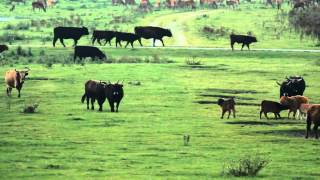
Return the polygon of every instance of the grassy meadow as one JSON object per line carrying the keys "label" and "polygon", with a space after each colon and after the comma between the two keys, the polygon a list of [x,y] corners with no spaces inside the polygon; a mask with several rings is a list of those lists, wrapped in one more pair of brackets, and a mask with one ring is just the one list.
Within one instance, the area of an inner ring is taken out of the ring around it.
{"label": "grassy meadow", "polygon": [[[0,75],[11,69],[22,69],[27,66],[31,69],[21,92],[21,98],[17,98],[17,92],[14,88],[11,98],[6,96],[4,81],[0,81],[1,93],[0,102],[0,179],[197,179],[245,179],[222,174],[230,162],[254,154],[259,154],[268,158],[269,164],[256,176],[250,179],[319,179],[318,166],[320,159],[316,154],[320,144],[319,140],[304,138],[305,130],[305,120],[287,119],[287,111],[282,111],[282,120],[273,120],[259,119],[260,104],[262,100],[279,101],[279,87],[275,82],[283,80],[285,76],[302,75],[308,85],[304,94],[310,98],[311,103],[320,103],[318,78],[320,74],[320,54],[315,52],[242,51],[165,48],[122,48],[98,47],[109,56],[107,61],[102,62],[87,60],[83,62],[73,63],[71,59],[73,53],[72,42],[67,40],[67,48],[58,47],[53,48],[51,44],[52,28],[57,25],[88,26],[91,34],[93,28],[132,31],[135,25],[156,25],[171,28],[174,38],[165,38],[165,44],[169,46],[218,47],[229,47],[228,34],[231,30],[245,34],[250,31],[260,39],[252,48],[319,49],[313,40],[306,38],[301,41],[298,34],[288,29],[283,30],[278,40],[278,28],[287,28],[286,13],[290,7],[284,6],[283,23],[277,21],[279,14],[276,9],[266,8],[258,2],[252,4],[242,3],[236,11],[225,7],[215,10],[202,8],[192,11],[185,9],[164,9],[147,13],[140,13],[135,7],[111,6],[111,2],[99,0],[91,1],[60,0],[57,5],[49,9],[47,13],[37,12],[33,13],[29,2],[25,5],[17,5],[15,12],[9,12],[8,5],[0,4],[1,17],[9,17],[13,19],[0,22],[0,42],[11,46],[0,58]],[[84,92],[84,83],[90,79],[112,81],[123,81],[125,95],[120,105],[119,113],[111,113],[108,104],[104,104],[103,113],[96,110],[87,110],[80,100]],[[221,111],[216,102],[219,97],[235,97],[237,114],[236,118],[220,119]],[[204,26],[226,29],[221,35],[201,33]],[[37,110],[34,114],[21,113],[24,106],[34,103],[40,104]],[[82,38],[79,44],[90,44],[91,35]],[[10,39],[7,33],[24,36],[21,40]],[[189,145],[184,145],[183,135],[190,135]],[[21,46],[26,55],[17,55],[17,46]],[[127,17],[115,22],[115,14]],[[190,60],[194,60],[201,65],[189,64]],[[144,40],[146,46],[150,46],[150,41]],[[277,30],[265,30],[267,26]],[[139,81],[141,85],[130,83]]]}

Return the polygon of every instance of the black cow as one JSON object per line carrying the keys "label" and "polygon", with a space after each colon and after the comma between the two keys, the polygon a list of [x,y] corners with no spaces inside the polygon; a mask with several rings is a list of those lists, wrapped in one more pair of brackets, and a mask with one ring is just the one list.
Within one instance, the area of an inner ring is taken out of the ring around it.
{"label": "black cow", "polygon": [[280,87],[280,98],[285,95],[290,97],[293,96],[300,95],[302,96],[305,90],[306,86],[305,80],[300,76],[290,76],[288,79],[286,76],[286,80],[281,83],[277,82],[277,83]]}
{"label": "black cow", "polygon": [[164,36],[171,37],[172,37],[172,34],[170,30],[169,29],[165,29],[160,27],[146,26],[139,26],[134,28],[135,32],[138,36],[139,36],[146,39],[150,39],[153,38],[153,46],[155,46],[155,42],[157,38],[159,40],[161,41],[163,46],[164,46],[163,40],[162,40]]}
{"label": "black cow", "polygon": [[84,35],[88,35],[89,33],[88,29],[85,27],[80,28],[76,27],[55,27],[54,30],[54,34],[53,45],[55,48],[55,44],[58,39],[59,39],[61,43],[65,48],[65,45],[63,41],[63,39],[73,39],[74,41],[74,46],[76,46],[79,39]]}
{"label": "black cow", "polygon": [[0,53],[5,52],[3,51],[9,50],[8,46],[6,45],[0,45]]}
{"label": "black cow", "polygon": [[90,46],[76,46],[74,52],[74,63],[77,57],[79,57],[81,61],[83,58],[90,57],[91,57],[93,61],[95,58],[99,58],[101,60],[106,59],[106,55],[101,51],[98,48]]}
{"label": "black cow", "polygon": [[116,103],[116,112],[118,112],[118,108],[121,101],[124,95],[123,89],[123,85],[118,83],[113,84],[99,81],[89,80],[85,83],[85,92],[83,96],[82,97],[81,102],[84,103],[85,98],[87,102],[87,109],[89,109],[89,99],[91,99],[91,109],[94,110],[94,106],[95,100],[97,100],[99,105],[99,111],[102,111],[103,104],[107,98],[111,109],[111,112],[115,112],[114,107],[114,103]]}
{"label": "black cow", "polygon": [[108,41],[110,46],[111,46],[111,41],[115,36],[115,32],[113,31],[105,31],[99,30],[95,30],[93,31],[92,40],[92,44],[94,45],[96,39],[100,46],[101,45],[102,45],[100,41],[100,40],[104,39],[105,40],[105,44],[104,44],[105,46]]}
{"label": "black cow", "polygon": [[133,44],[137,39],[142,47],[141,38],[135,34],[131,33],[117,32],[115,33],[116,39],[116,48],[119,43],[120,47],[122,47],[121,42],[121,41],[125,41],[128,43],[125,45],[125,49],[127,47],[129,43],[130,43],[133,49]]}
{"label": "black cow", "polygon": [[244,35],[239,35],[231,34],[230,37],[230,41],[232,50],[234,50],[234,44],[237,43],[242,43],[242,47],[241,50],[243,50],[243,47],[246,45],[248,48],[249,51],[250,49],[249,47],[251,43],[256,42],[257,42],[257,41],[256,37]]}

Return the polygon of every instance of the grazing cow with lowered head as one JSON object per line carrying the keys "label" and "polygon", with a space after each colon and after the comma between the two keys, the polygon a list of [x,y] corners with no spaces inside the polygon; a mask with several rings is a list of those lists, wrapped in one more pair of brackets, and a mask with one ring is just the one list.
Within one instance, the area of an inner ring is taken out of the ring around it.
{"label": "grazing cow with lowered head", "polygon": [[89,32],[87,28],[85,27],[77,28],[79,27],[55,27],[54,30],[53,46],[55,47],[55,44],[58,39],[59,39],[61,43],[65,48],[65,45],[63,41],[63,39],[73,39],[74,41],[74,46],[76,46],[78,41],[81,37],[81,36],[85,35],[89,35]]}
{"label": "grazing cow with lowered head", "polygon": [[288,108],[288,107],[277,102],[267,100],[263,100],[261,103],[260,118],[261,120],[262,116],[262,114],[263,112],[265,116],[268,120],[269,119],[267,115],[267,113],[274,113],[275,117],[275,119],[281,119],[280,112],[283,110],[287,110]]}
{"label": "grazing cow with lowered head", "polygon": [[133,45],[134,41],[138,40],[138,41],[142,47],[141,39],[142,38],[137,35],[132,33],[117,32],[115,33],[116,39],[116,47],[118,47],[118,43],[122,48],[121,41],[125,41],[128,43],[125,45],[125,49],[127,47],[130,42],[132,49],[133,47]]}
{"label": "grazing cow with lowered head", "polygon": [[6,72],[5,77],[5,82],[7,86],[7,90],[6,91],[8,96],[12,96],[11,95],[12,88],[16,88],[18,91],[18,96],[20,99],[20,92],[24,83],[26,76],[27,76],[30,69],[28,67],[26,70],[18,71],[16,69],[14,70],[10,70]]}
{"label": "grazing cow with lowered head", "polygon": [[233,98],[227,99],[226,100],[221,98],[220,98],[217,103],[221,108],[222,112],[221,118],[222,120],[224,115],[228,110],[228,120],[229,118],[232,110],[233,113],[233,117],[235,118],[236,117],[235,112],[235,102]]}
{"label": "grazing cow with lowered head", "polygon": [[106,55],[101,51],[98,48],[90,46],[76,46],[74,52],[74,62],[75,62],[77,57],[79,57],[81,61],[83,58],[90,57],[91,57],[93,61],[96,57],[97,58],[101,60],[102,60],[106,59]]}
{"label": "grazing cow with lowered head", "polygon": [[161,41],[163,46],[165,46],[163,42],[163,36],[172,37],[172,34],[170,30],[169,29],[165,29],[160,27],[146,26],[139,26],[134,28],[135,32],[138,36],[139,36],[146,39],[150,39],[153,38],[153,46],[155,46],[155,42],[157,38],[159,40]]}
{"label": "grazing cow with lowered head", "polygon": [[250,50],[250,47],[249,47],[251,43],[257,42],[257,41],[256,37],[252,36],[243,35],[239,35],[231,34],[230,37],[230,41],[232,50],[234,50],[234,44],[237,43],[242,43],[242,47],[241,50],[243,50],[243,48],[245,45],[249,48],[247,49]]}
{"label": "grazing cow with lowered head", "polygon": [[102,45],[100,41],[103,39],[105,40],[105,44],[104,44],[105,46],[108,41],[110,46],[111,46],[111,41],[115,36],[115,32],[113,31],[105,31],[99,30],[95,30],[93,31],[92,40],[92,44],[93,46],[96,40],[98,40],[96,41],[100,44],[98,45]]}
{"label": "grazing cow with lowered head", "polygon": [[277,83],[280,87],[280,97],[284,96],[286,95],[290,97],[293,96],[300,95],[302,96],[305,90],[306,86],[306,84],[304,80],[301,76],[290,76],[288,79],[286,76],[286,80],[281,83],[277,82]]}
{"label": "grazing cow with lowered head", "polygon": [[318,104],[314,105],[313,105],[308,109],[307,114],[307,119],[306,134],[305,138],[307,138],[309,137],[309,133],[311,130],[311,126],[312,122],[314,125],[313,129],[315,134],[315,138],[318,139],[318,127],[320,123],[320,105]]}
{"label": "grazing cow with lowered head", "polygon": [[107,98],[111,109],[111,112],[115,112],[114,107],[115,102],[116,104],[116,112],[118,112],[118,109],[121,101],[124,95],[123,89],[123,85],[118,83],[118,82],[114,84],[100,81],[88,80],[85,84],[85,92],[83,96],[82,97],[81,101],[83,104],[86,98],[87,104],[87,109],[89,109],[89,101],[91,98],[91,109],[94,110],[94,106],[95,100],[97,100],[99,105],[99,111],[102,111],[103,104]]}
{"label": "grazing cow with lowered head", "polygon": [[46,11],[46,4],[42,3],[44,2],[38,1],[34,1],[36,2],[32,2],[32,4],[33,12],[37,7],[40,11],[42,9],[45,13]]}
{"label": "grazing cow with lowered head", "polygon": [[0,53],[1,53],[5,51],[9,50],[9,49],[7,45],[0,45]]}

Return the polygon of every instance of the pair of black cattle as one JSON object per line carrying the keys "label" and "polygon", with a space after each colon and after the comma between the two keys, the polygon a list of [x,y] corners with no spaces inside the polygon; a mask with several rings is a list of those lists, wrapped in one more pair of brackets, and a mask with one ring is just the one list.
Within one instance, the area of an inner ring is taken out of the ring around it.
{"label": "pair of black cattle", "polygon": [[101,40],[105,40],[105,44],[104,45],[108,42],[111,47],[111,41],[114,37],[116,40],[116,46],[117,48],[119,44],[122,48],[121,41],[124,41],[128,43],[124,46],[127,47],[130,42],[132,49],[134,41],[138,40],[141,46],[143,46],[141,42],[141,38],[148,39],[153,39],[153,46],[155,46],[155,42],[156,40],[160,40],[161,41],[163,46],[164,46],[163,37],[167,36],[168,37],[172,37],[172,34],[170,30],[159,27],[147,26],[139,26],[134,28],[135,33],[128,33],[124,32],[110,31],[94,30],[92,38],[92,42],[93,46],[96,40],[101,46]]}
{"label": "pair of black cattle", "polygon": [[[99,111],[102,111],[102,108],[105,101],[107,99],[109,103],[111,110],[111,112],[118,112],[118,109],[121,101],[124,95],[123,86],[123,85],[118,82],[113,84],[109,82],[97,81],[92,80],[88,80],[85,84],[85,92],[82,97],[81,101],[83,104],[86,98],[87,105],[87,109],[89,109],[89,100],[91,100],[91,109],[94,110],[94,104],[96,99],[99,105]],[[114,106],[114,105],[116,102],[116,110]]]}

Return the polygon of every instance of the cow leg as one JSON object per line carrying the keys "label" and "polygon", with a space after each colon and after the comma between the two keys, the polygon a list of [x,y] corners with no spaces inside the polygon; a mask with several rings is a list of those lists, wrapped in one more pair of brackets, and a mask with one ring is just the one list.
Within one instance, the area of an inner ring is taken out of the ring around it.
{"label": "cow leg", "polygon": [[53,41],[53,46],[55,47],[56,42],[58,39],[55,35]]}
{"label": "cow leg", "polygon": [[277,119],[277,114],[275,113],[274,113],[276,121]]}
{"label": "cow leg", "polygon": [[162,39],[159,40],[162,42],[163,48],[165,46],[164,43]]}
{"label": "cow leg", "polygon": [[90,97],[86,96],[87,108],[88,111],[89,109],[89,98]]}
{"label": "cow leg", "polygon": [[260,119],[262,119],[262,115],[263,111],[261,109],[260,114]]}
{"label": "cow leg", "polygon": [[18,97],[19,99],[21,95],[20,94],[21,89],[17,89],[18,91]]}
{"label": "cow leg", "polygon": [[223,120],[224,115],[226,111],[224,110],[222,110],[221,120],[222,118]]}
{"label": "cow leg", "polygon": [[232,109],[234,119],[235,117],[236,119],[235,110],[236,109]]}
{"label": "cow leg", "polygon": [[78,40],[76,39],[74,39],[74,43],[73,47],[75,47],[77,44]]}
{"label": "cow leg", "polygon": [[155,43],[156,39],[154,37],[153,42],[153,47],[155,47]]}
{"label": "cow leg", "polygon": [[235,42],[231,42],[231,44],[232,52],[234,50],[234,46]]}
{"label": "cow leg", "polygon": [[277,113],[279,119],[281,119],[280,113]]}
{"label": "cow leg", "polygon": [[309,137],[309,133],[311,129],[311,123],[312,123],[310,118],[308,115],[307,122],[306,130],[306,134],[305,138],[307,139]]}
{"label": "cow leg", "polygon": [[63,38],[59,38],[60,41],[63,46],[66,47],[64,43],[64,42]]}
{"label": "cow leg", "polygon": [[109,101],[110,109],[111,107],[111,112],[114,112],[114,102]]}
{"label": "cow leg", "polygon": [[93,37],[92,40],[92,45],[94,45],[96,38],[97,37]]}
{"label": "cow leg", "polygon": [[97,40],[100,46],[102,46],[100,39]]}
{"label": "cow leg", "polygon": [[318,123],[315,123],[313,129],[313,130],[315,134],[315,138],[318,139],[319,138],[318,135]]}
{"label": "cow leg", "polygon": [[267,112],[264,112],[264,114],[267,120],[268,119],[269,119],[267,115]]}
{"label": "cow leg", "polygon": [[297,113],[296,109],[294,112],[293,110],[293,116],[295,120],[296,118],[296,111]]}
{"label": "cow leg", "polygon": [[12,89],[13,88],[9,87],[7,89],[7,95],[10,96],[11,96],[11,93]]}
{"label": "cow leg", "polygon": [[94,110],[94,108],[95,98],[91,98],[91,109]]}
{"label": "cow leg", "polygon": [[111,46],[111,40],[108,41],[110,46]]}
{"label": "cow leg", "polygon": [[120,106],[120,101],[118,102],[116,102],[116,112],[118,112],[119,104]]}
{"label": "cow leg", "polygon": [[229,119],[231,112],[230,108],[228,111],[228,115],[227,119]]}
{"label": "cow leg", "polygon": [[288,115],[288,119],[290,119],[291,110],[289,110]]}
{"label": "cow leg", "polygon": [[242,45],[241,51],[242,51],[244,46],[245,46],[244,42]]}
{"label": "cow leg", "polygon": [[249,51],[250,49],[249,45],[250,46],[251,45],[247,44],[246,45],[248,49]]}
{"label": "cow leg", "polygon": [[135,48],[133,46],[133,42],[130,42],[132,48]]}
{"label": "cow leg", "polygon": [[129,41],[128,41],[125,46],[126,49],[129,43]]}

